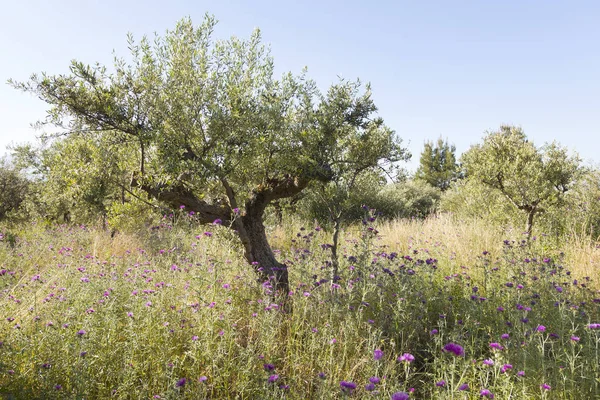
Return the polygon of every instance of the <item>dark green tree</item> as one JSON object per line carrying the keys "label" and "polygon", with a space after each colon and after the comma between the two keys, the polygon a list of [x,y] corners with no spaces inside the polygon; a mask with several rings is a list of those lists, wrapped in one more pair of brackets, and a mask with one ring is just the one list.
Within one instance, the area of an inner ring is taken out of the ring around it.
{"label": "dark green tree", "polygon": [[426,142],[419,162],[419,167],[415,175],[415,179],[421,180],[427,182],[432,186],[444,191],[449,188],[451,183],[461,177],[459,167],[456,161],[456,146],[449,144],[447,139],[445,141],[440,137],[435,144],[432,142]]}
{"label": "dark green tree", "polygon": [[118,143],[122,152],[106,153],[103,161],[130,171],[132,187],[173,208],[183,206],[194,213],[202,223],[211,223],[216,220],[234,230],[239,237],[247,260],[263,278],[272,280],[274,287],[288,290],[288,268],[276,259],[267,239],[263,219],[265,209],[271,202],[297,195],[313,181],[329,182],[333,179],[339,166],[352,165],[363,167],[375,166],[383,159],[395,160],[402,157],[403,151],[394,134],[375,113],[376,109],[370,91],[357,82],[340,81],[323,94],[304,72],[297,77],[288,72],[279,79],[274,78],[274,63],[257,30],[246,40],[233,37],[228,40],[214,41],[212,35],[216,22],[212,16],[206,16],[202,24],[196,28],[189,19],[184,19],[162,37],[157,36],[151,43],[146,37],[137,43],[129,36],[130,62],[117,58],[110,74],[104,66],[72,62],[70,75],[33,75],[27,83],[10,82],[17,88],[35,94],[50,106],[46,122],[63,129],[65,134],[76,134],[99,143]]}
{"label": "dark green tree", "polygon": [[423,152],[421,154],[419,167],[415,174],[415,178],[426,182],[432,186],[438,188],[443,191],[447,190],[452,182],[455,181],[461,177],[455,154],[456,150],[454,145],[449,144],[447,140],[445,141],[440,137],[435,144],[429,141],[425,143]]}

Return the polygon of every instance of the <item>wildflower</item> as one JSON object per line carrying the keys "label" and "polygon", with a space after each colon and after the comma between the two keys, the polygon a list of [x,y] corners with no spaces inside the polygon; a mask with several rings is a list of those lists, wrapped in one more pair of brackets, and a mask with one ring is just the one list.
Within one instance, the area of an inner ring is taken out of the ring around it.
{"label": "wildflower", "polygon": [[335,344],[337,341],[337,339],[333,338],[332,338],[329,343],[331,344]]}
{"label": "wildflower", "polygon": [[397,358],[397,359],[399,362],[403,362],[410,363],[415,360],[415,358],[412,354],[408,353],[404,353],[403,355]]}
{"label": "wildflower", "polygon": [[480,396],[485,397],[492,399],[494,398],[494,395],[487,389],[482,389],[480,392]]}
{"label": "wildflower", "polygon": [[593,324],[589,324],[588,327],[590,329],[600,329],[600,323],[591,323]]}
{"label": "wildflower", "polygon": [[379,377],[375,376],[374,376],[370,378],[369,381],[374,384],[379,384],[381,380],[380,379]]}
{"label": "wildflower", "polygon": [[204,382],[208,380],[209,379],[205,376],[200,376],[198,379],[199,382]]}
{"label": "wildflower", "polygon": [[264,370],[267,371],[273,371],[275,368],[276,367],[272,364],[266,363],[263,366]]}
{"label": "wildflower", "polygon": [[485,365],[492,366],[494,365],[494,361],[490,359],[485,359],[482,363]]}
{"label": "wildflower", "polygon": [[504,350],[504,348],[501,344],[494,342],[489,344],[490,348],[498,350]]}
{"label": "wildflower", "polygon": [[455,343],[449,343],[444,346],[444,351],[453,353],[457,356],[462,356],[464,355],[464,351],[463,347]]}
{"label": "wildflower", "polygon": [[213,222],[214,225],[220,225],[222,224],[222,220],[217,218],[217,220],[216,218]]}
{"label": "wildflower", "polygon": [[525,371],[521,371],[523,370],[517,372],[517,376],[522,377],[526,376],[525,375]]}
{"label": "wildflower", "polygon": [[196,341],[200,338],[199,337],[195,335],[193,336],[192,337],[192,341]]}
{"label": "wildflower", "polygon": [[178,388],[185,386],[186,382],[187,382],[186,378],[182,378],[178,380],[176,384],[176,387],[180,387]]}
{"label": "wildflower", "polygon": [[320,372],[318,375],[319,378],[323,380],[326,379],[326,374],[324,372]]}
{"label": "wildflower", "polygon": [[78,331],[77,334],[77,335],[82,336],[86,334],[87,332],[84,330],[82,329]]}
{"label": "wildflower", "polygon": [[551,386],[545,383],[539,386],[544,390],[549,391],[547,390],[551,390]]}
{"label": "wildflower", "polygon": [[458,389],[460,391],[468,391],[469,389],[469,385],[467,383],[463,383],[465,384],[460,385]]}
{"label": "wildflower", "polygon": [[576,336],[571,336],[571,341],[576,342],[578,342],[580,339],[580,337]]}
{"label": "wildflower", "polygon": [[374,352],[373,357],[375,361],[379,360],[383,357],[384,353],[381,349],[376,349]]}
{"label": "wildflower", "polygon": [[436,385],[438,387],[444,387],[446,386],[446,382],[443,380],[436,382],[435,386]]}
{"label": "wildflower", "polygon": [[370,383],[365,386],[365,390],[370,392],[375,390],[376,388],[375,384],[371,383]]}
{"label": "wildflower", "polygon": [[538,325],[538,328],[537,326],[536,331],[541,332],[545,332],[546,328],[546,327],[542,325]]}
{"label": "wildflower", "polygon": [[510,364],[504,364],[501,369],[502,374],[503,373],[506,373],[507,371],[512,369],[514,367]]}
{"label": "wildflower", "polygon": [[403,392],[397,392],[393,394],[392,395],[391,400],[407,400],[409,399],[409,395],[407,393]]}
{"label": "wildflower", "polygon": [[275,374],[268,376],[268,382],[270,383],[274,383],[279,379],[279,375]]}
{"label": "wildflower", "polygon": [[438,334],[438,330],[437,329],[433,329],[430,331],[430,335],[434,335]]}
{"label": "wildflower", "polygon": [[206,231],[208,232],[204,232],[204,236],[208,237],[212,237],[213,233],[212,235],[212,232]]}
{"label": "wildflower", "polygon": [[355,383],[348,381],[341,381],[340,384],[340,386],[343,392],[348,393],[352,393],[352,391],[356,389],[357,385]]}
{"label": "wildflower", "polygon": [[54,389],[58,391],[60,391],[62,388],[63,387],[59,384],[58,384],[54,386]]}
{"label": "wildflower", "polygon": [[511,337],[510,336],[509,334],[502,334],[501,337],[502,339],[507,340]]}

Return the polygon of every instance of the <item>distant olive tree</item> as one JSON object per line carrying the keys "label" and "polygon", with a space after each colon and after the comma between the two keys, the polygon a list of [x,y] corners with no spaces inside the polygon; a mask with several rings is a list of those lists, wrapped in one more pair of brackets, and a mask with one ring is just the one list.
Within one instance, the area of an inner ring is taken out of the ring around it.
{"label": "distant olive tree", "polygon": [[551,206],[555,206],[564,200],[564,195],[574,184],[580,175],[580,159],[576,156],[570,156],[566,149],[555,143],[547,144],[539,149],[529,141],[521,128],[512,126],[501,126],[498,131],[487,133],[482,143],[473,146],[463,154],[461,160],[468,179],[477,181],[498,192],[526,217],[525,231],[530,239],[536,215],[543,213]]}
{"label": "distant olive tree", "polygon": [[129,37],[130,62],[117,58],[111,71],[100,65],[90,66],[74,61],[69,75],[33,75],[27,83],[10,82],[18,89],[35,94],[49,105],[47,123],[63,128],[65,134],[75,133],[91,141],[116,143],[129,150],[126,161],[119,152],[107,152],[102,162],[121,166],[131,174],[130,187],[143,191],[150,197],[173,208],[184,206],[203,223],[218,221],[236,232],[244,249],[245,257],[263,279],[270,279],[275,287],[285,291],[289,288],[287,266],[277,260],[267,240],[263,219],[266,207],[274,201],[295,196],[313,182],[331,182],[341,166],[374,167],[383,159],[396,160],[403,152],[394,132],[377,116],[370,90],[357,82],[340,81],[323,94],[304,72],[297,76],[287,73],[277,80],[274,75],[274,63],[257,30],[246,40],[234,37],[228,40],[216,41],[211,38],[217,21],[207,15],[198,28],[188,19],[181,20],[173,30],[151,41],[145,38],[138,42]]}

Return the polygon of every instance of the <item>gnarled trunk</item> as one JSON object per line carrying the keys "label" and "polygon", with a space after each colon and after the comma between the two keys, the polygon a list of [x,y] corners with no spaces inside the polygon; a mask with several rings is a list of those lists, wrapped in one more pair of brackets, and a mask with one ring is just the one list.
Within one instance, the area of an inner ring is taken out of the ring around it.
{"label": "gnarled trunk", "polygon": [[277,261],[267,239],[263,218],[266,206],[271,202],[279,199],[293,196],[301,192],[308,185],[309,180],[287,175],[281,179],[271,179],[260,185],[255,189],[245,203],[245,211],[239,215],[234,191],[225,178],[220,178],[229,201],[229,205],[221,203],[210,204],[199,198],[189,189],[182,184],[170,187],[162,186],[154,187],[138,183],[136,177],[132,177],[132,186],[137,186],[153,197],[170,205],[174,208],[184,205],[188,211],[195,211],[197,220],[203,223],[210,223],[217,219],[236,230],[244,247],[244,255],[246,259],[253,267],[263,281],[269,281],[275,291],[285,295],[289,292],[289,283],[287,266]]}
{"label": "gnarled trunk", "polygon": [[289,283],[287,266],[277,261],[267,239],[263,218],[264,210],[267,203],[260,199],[260,195],[251,200],[246,203],[246,212],[238,225],[244,229],[238,229],[238,233],[245,249],[245,257],[249,263],[251,263],[263,282],[268,280],[274,289],[286,295],[289,291]]}

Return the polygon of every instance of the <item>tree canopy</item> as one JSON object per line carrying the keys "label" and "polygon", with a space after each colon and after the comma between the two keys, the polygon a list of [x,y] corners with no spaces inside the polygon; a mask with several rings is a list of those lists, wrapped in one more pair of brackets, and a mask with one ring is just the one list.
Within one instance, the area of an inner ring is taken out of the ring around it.
{"label": "tree canopy", "polygon": [[436,143],[429,141],[425,143],[423,151],[420,158],[420,164],[415,174],[415,178],[426,182],[432,186],[436,187],[443,191],[447,190],[452,182],[460,178],[459,166],[456,161],[456,150],[454,145],[450,145],[447,140],[445,141],[440,137]]}
{"label": "tree canopy", "polygon": [[529,238],[532,231],[535,215],[546,211],[546,207],[562,200],[562,196],[570,189],[580,173],[580,159],[576,156],[570,156],[566,149],[555,143],[547,144],[541,148],[535,147],[533,143],[529,141],[521,128],[506,125],[494,132],[488,132],[482,143],[474,146],[463,154],[461,160],[468,179],[475,180],[501,193],[514,207],[527,215],[526,231]]}
{"label": "tree canopy", "polygon": [[90,66],[73,60],[68,75],[34,74],[28,82],[11,82],[14,87],[35,94],[50,106],[44,123],[59,127],[62,134],[79,136],[101,147],[102,158],[91,157],[89,163],[110,163],[114,177],[129,174],[132,187],[173,208],[184,206],[206,224],[217,220],[237,231],[244,248],[246,258],[263,276],[274,280],[276,286],[287,288],[287,269],[275,259],[267,241],[262,220],[265,207],[272,201],[296,195],[314,181],[328,182],[349,170],[361,171],[380,167],[382,160],[391,162],[402,159],[404,151],[394,132],[378,117],[369,86],[356,81],[339,81],[322,94],[304,71],[298,75],[287,73],[277,80],[274,75],[274,62],[257,29],[248,39],[214,40],[212,36],[216,20],[207,14],[200,26],[194,26],[190,19],[182,19],[174,29],[150,41],[146,36],[137,43],[130,34],[128,41],[131,53],[129,59],[116,58],[111,69],[98,64]]}

